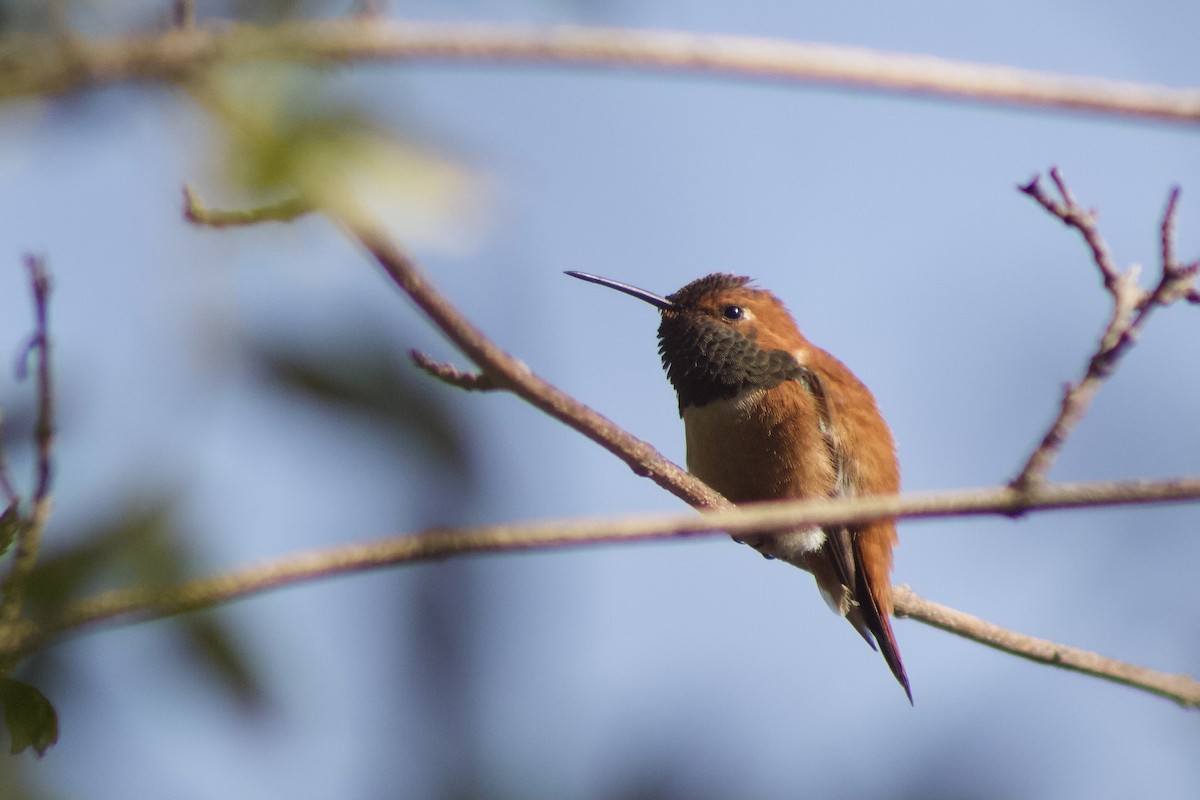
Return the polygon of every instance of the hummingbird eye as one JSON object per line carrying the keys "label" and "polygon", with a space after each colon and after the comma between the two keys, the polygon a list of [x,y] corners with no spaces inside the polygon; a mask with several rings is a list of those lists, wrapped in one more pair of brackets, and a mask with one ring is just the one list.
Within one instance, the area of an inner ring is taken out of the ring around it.
{"label": "hummingbird eye", "polygon": [[744,319],[746,315],[746,313],[742,306],[734,305],[728,305],[723,308],[722,313],[726,320],[737,321]]}

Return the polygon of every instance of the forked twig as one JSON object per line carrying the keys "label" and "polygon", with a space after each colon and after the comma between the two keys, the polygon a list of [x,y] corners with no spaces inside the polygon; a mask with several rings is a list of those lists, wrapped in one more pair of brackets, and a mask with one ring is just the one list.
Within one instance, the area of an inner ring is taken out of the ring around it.
{"label": "forked twig", "polygon": [[1086,414],[1096,394],[1136,341],[1152,312],[1181,298],[1189,299],[1196,290],[1194,284],[1198,263],[1180,266],[1174,255],[1173,233],[1179,195],[1178,187],[1171,190],[1160,228],[1162,263],[1159,283],[1149,292],[1139,286],[1136,266],[1124,272],[1116,267],[1109,248],[1098,228],[1096,212],[1084,209],[1077,203],[1057,168],[1051,168],[1050,174],[1060,197],[1054,198],[1042,187],[1039,175],[1019,188],[1065,224],[1079,232],[1091,251],[1094,263],[1113,302],[1112,314],[1095,353],[1091,357],[1081,380],[1065,388],[1057,416],[1012,482],[1013,487],[1022,488],[1043,481],[1069,435]]}
{"label": "forked twig", "polygon": [[415,365],[431,376],[449,385],[469,391],[493,391],[502,388],[487,375],[481,372],[470,372],[462,370],[450,364],[438,362],[426,353],[413,349],[409,354]]}
{"label": "forked twig", "polygon": [[1172,188],[1164,214],[1160,230],[1160,240],[1162,269],[1160,281],[1149,301],[1162,305],[1167,305],[1179,299],[1184,299],[1190,302],[1200,302],[1195,278],[1200,270],[1200,260],[1181,265],[1176,255],[1174,236],[1176,212],[1181,190],[1177,186]]}
{"label": "forked twig", "polygon": [[51,373],[48,308],[51,282],[42,259],[28,255],[26,261],[34,307],[34,330],[18,363],[18,375],[23,378],[27,373],[29,361],[33,360],[37,400],[37,415],[34,431],[36,451],[33,491],[27,515],[18,510],[13,553],[3,598],[0,602],[0,624],[11,625],[19,618],[24,598],[28,576],[35,566],[43,532],[51,511],[51,486],[53,474],[54,412],[55,407]]}

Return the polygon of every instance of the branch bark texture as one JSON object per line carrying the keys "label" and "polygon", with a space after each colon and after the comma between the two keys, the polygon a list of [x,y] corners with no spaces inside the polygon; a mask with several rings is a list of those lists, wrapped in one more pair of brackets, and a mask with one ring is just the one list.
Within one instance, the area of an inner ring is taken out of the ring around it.
{"label": "branch bark texture", "polygon": [[295,22],[268,27],[234,24],[217,27],[182,26],[160,34],[103,39],[78,36],[9,36],[0,42],[0,98],[59,93],[131,81],[175,82],[214,66],[274,61],[327,65],[367,62],[533,64],[658,71],[905,93],[1047,109],[1080,111],[1200,124],[1200,90],[1072,76],[924,56],[875,51],[861,48],[759,38],[663,31],[575,27],[535,27],[489,23],[393,22],[371,17]]}
{"label": "branch bark texture", "polygon": [[[684,514],[549,521],[541,523],[427,530],[422,533],[286,556],[275,561],[160,590],[136,588],[111,591],[77,602],[56,619],[40,626],[26,622],[0,644],[0,655],[16,656],[33,651],[62,636],[84,632],[106,623],[128,623],[166,617],[309,581],[398,565],[485,553],[507,553],[593,544],[606,544],[722,534],[744,535],[821,524],[833,524],[884,517],[914,518],[971,514],[1010,514],[1019,509],[1052,508],[1102,504],[1161,501],[1164,497],[1200,498],[1200,476],[1186,481],[1061,485],[1043,487],[1028,496],[1006,487],[888,497],[764,504],[698,515]],[[918,596],[907,587],[896,586],[896,616],[907,617],[1033,661],[1063,667],[1158,694],[1186,707],[1200,708],[1200,681],[1135,665],[1004,628]]]}

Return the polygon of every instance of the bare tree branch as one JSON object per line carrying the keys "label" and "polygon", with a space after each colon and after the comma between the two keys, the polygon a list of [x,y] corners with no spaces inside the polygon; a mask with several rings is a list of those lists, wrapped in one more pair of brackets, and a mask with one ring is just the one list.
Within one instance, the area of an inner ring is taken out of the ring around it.
{"label": "bare tree branch", "polygon": [[59,93],[129,81],[179,81],[201,69],[259,61],[288,61],[321,65],[370,62],[532,63],[679,72],[915,94],[1037,108],[1081,111],[1197,124],[1200,120],[1200,90],[1088,78],[859,48],[759,38],[625,29],[569,27],[544,28],[490,23],[392,22],[371,17],[293,22],[267,27],[231,23],[215,27],[181,26],[160,34],[103,39],[80,36],[9,36],[0,41],[0,98]]}
{"label": "bare tree branch", "polygon": [[[37,414],[34,431],[36,454],[31,508],[27,517],[17,510],[14,547],[9,574],[0,603],[0,626],[11,625],[19,618],[24,598],[27,579],[36,562],[43,532],[51,511],[51,483],[53,475],[54,399],[51,372],[49,328],[49,298],[51,282],[42,259],[29,255],[26,259],[34,308],[34,331],[19,362],[19,375],[23,377],[29,361],[33,359],[37,399]],[[19,509],[20,505],[14,496],[13,504]]]}
{"label": "bare tree branch", "polygon": [[1198,264],[1179,266],[1174,253],[1173,230],[1179,195],[1178,187],[1172,190],[1160,227],[1161,277],[1155,289],[1148,292],[1138,285],[1138,270],[1134,266],[1124,273],[1116,267],[1107,244],[1098,230],[1095,211],[1086,210],[1077,203],[1057,168],[1051,168],[1050,174],[1061,199],[1054,198],[1041,186],[1039,175],[1019,189],[1068,226],[1078,231],[1092,252],[1093,260],[1113,301],[1112,315],[1096,351],[1089,360],[1084,376],[1075,384],[1066,386],[1057,416],[1014,480],[1013,485],[1020,488],[1043,481],[1070,433],[1086,414],[1095,396],[1140,335],[1151,313],[1157,308],[1188,296],[1193,290]]}
{"label": "bare tree branch", "polygon": [[[1161,270],[1160,282],[1146,302],[1146,306],[1153,305],[1167,305],[1180,299],[1197,302],[1191,299],[1197,291],[1196,277],[1200,269],[1200,260],[1185,264],[1180,264],[1175,251],[1174,231],[1178,203],[1181,193],[1180,187],[1176,186],[1171,190],[1160,228]],[[1148,313],[1148,307],[1141,310]]]}
{"label": "bare tree branch", "polygon": [[1095,653],[1005,629],[971,615],[918,597],[907,586],[895,586],[894,590],[896,598],[897,616],[914,619],[1007,653],[1040,663],[1078,672],[1153,693],[1177,703],[1185,708],[1200,708],[1200,682],[1188,675],[1165,673],[1114,659]]}
{"label": "bare tree branch", "polygon": [[503,350],[470,323],[434,285],[414,261],[361,211],[333,217],[350,237],[366,249],[387,274],[413,301],[432,323],[444,333],[459,350],[478,366],[492,386],[508,390],[602,446],[622,460],[639,476],[646,477],[691,505],[701,508],[729,508],[729,503],[716,492],[663,456],[651,445],[634,437],[597,412],[559,390],[532,372],[526,365]]}
{"label": "bare tree branch", "polygon": [[418,367],[431,376],[449,385],[469,391],[492,391],[500,388],[484,373],[464,371],[452,365],[437,362],[429,355],[414,349],[410,351],[410,357]]}
{"label": "bare tree branch", "polygon": [[[14,657],[36,650],[59,637],[81,633],[105,623],[127,624],[170,616],[317,579],[404,564],[468,555],[721,534],[742,536],[816,525],[834,525],[886,517],[915,518],[972,515],[1009,515],[1021,511],[1200,498],[1200,478],[1171,481],[1043,485],[1024,493],[1005,487],[880,497],[759,504],[705,514],[646,515],[442,529],[286,556],[272,562],[193,581],[166,589],[133,588],[110,591],[77,602],[43,626],[21,622],[0,643],[0,656]],[[1071,669],[1159,694],[1187,707],[1200,707],[1200,682],[1188,677],[1169,675],[1008,630],[918,596],[906,587],[896,587],[896,616],[911,618],[1025,658]]]}
{"label": "bare tree branch", "polygon": [[172,20],[174,25],[180,28],[191,28],[195,26],[196,19],[195,6],[195,0],[173,0],[172,5]]}
{"label": "bare tree branch", "polygon": [[[51,289],[51,281],[43,261],[35,256],[27,256],[26,261],[34,304],[35,320],[35,332],[28,345],[29,354],[36,352],[35,368],[38,409],[34,432],[34,439],[37,447],[36,470],[33,498],[34,505],[41,503],[49,494],[52,476],[52,452],[55,433],[54,410],[55,405],[51,375],[49,329],[49,297]],[[22,366],[28,363],[26,359],[21,359]]]}
{"label": "bare tree branch", "polygon": [[314,210],[310,204],[299,198],[289,198],[273,204],[242,210],[230,210],[210,208],[201,202],[195,192],[190,187],[184,186],[184,218],[196,225],[217,228],[246,226],[269,222],[289,222]]}

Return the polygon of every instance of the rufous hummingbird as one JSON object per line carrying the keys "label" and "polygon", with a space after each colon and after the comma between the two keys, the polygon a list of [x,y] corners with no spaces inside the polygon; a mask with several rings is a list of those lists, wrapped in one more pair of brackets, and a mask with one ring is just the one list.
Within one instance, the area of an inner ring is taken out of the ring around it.
{"label": "rufous hummingbird", "polygon": [[[897,493],[901,482],[893,438],[869,390],[841,361],[807,341],[780,300],[768,291],[750,286],[751,278],[711,273],[664,297],[621,282],[570,270],[568,275],[629,294],[660,309],[659,350],[668,379],[676,391],[685,431],[688,470],[736,504],[773,500],[830,498]],[[891,582],[892,550],[898,541],[893,520],[882,520],[860,525],[806,529],[746,540],[763,554],[809,570],[828,605],[851,623],[873,648],[877,642],[885,660],[912,703],[911,690],[890,623],[893,606]]]}

